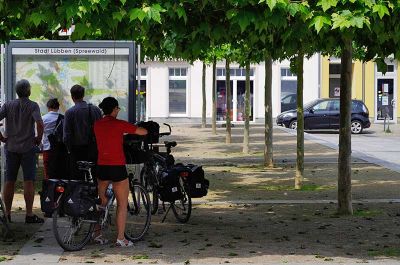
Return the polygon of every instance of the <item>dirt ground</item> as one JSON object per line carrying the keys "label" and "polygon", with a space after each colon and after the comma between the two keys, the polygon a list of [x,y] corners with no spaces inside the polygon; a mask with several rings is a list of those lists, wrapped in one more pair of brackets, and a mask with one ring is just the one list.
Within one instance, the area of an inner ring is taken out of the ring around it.
{"label": "dirt ground", "polygon": [[[233,142],[230,146],[225,144],[224,128],[218,128],[218,135],[212,137],[210,128],[204,129],[182,125],[173,127],[173,135],[164,140],[176,140],[178,145],[173,151],[177,162],[200,164],[204,166],[206,175],[211,184],[208,196],[194,201],[218,203],[220,204],[195,204],[189,224],[177,224],[171,212],[165,223],[161,223],[162,214],[154,216],[148,235],[132,249],[117,249],[110,245],[104,246],[88,245],[86,249],[73,253],[64,253],[60,262],[81,262],[172,263],[236,263],[337,262],[358,262],[362,263],[374,260],[389,259],[400,262],[400,209],[398,204],[387,203],[373,204],[354,204],[355,215],[350,217],[339,217],[335,215],[336,204],[232,204],[223,202],[241,200],[291,200],[304,199],[311,200],[328,199],[335,200],[337,195],[337,151],[309,141],[305,143],[306,156],[304,188],[300,191],[293,190],[294,182],[296,151],[296,138],[278,129],[274,129],[274,159],[276,166],[272,169],[266,169],[262,166],[263,156],[263,127],[251,127],[251,155],[242,154],[242,128],[236,126],[233,130]],[[399,198],[400,174],[357,159],[353,159],[353,199],[392,199]],[[113,229],[106,235],[112,240],[115,233]],[[0,257],[13,255],[0,250]]]}

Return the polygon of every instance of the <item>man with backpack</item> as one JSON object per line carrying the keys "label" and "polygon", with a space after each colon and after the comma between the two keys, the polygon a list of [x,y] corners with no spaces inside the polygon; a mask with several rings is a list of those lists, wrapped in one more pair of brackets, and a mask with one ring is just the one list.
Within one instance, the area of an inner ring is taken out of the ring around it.
{"label": "man with backpack", "polygon": [[43,163],[44,167],[44,171],[45,179],[53,178],[60,179],[65,178],[66,176],[67,167],[65,159],[67,153],[65,146],[63,142],[63,127],[64,115],[60,114],[59,111],[60,104],[57,98],[53,98],[48,101],[46,105],[48,109],[48,113],[42,116],[44,124],[44,134],[42,142]]}
{"label": "man with backpack", "polygon": [[102,115],[100,109],[96,106],[89,104],[83,99],[85,94],[85,88],[80,85],[75,85],[70,89],[72,100],[74,101],[75,105],[66,111],[64,122],[64,132],[63,139],[70,154],[71,162],[71,179],[84,179],[84,172],[79,171],[76,162],[79,161],[86,161],[97,162],[97,148],[93,130],[94,122],[100,119]]}
{"label": "man with backpack", "polygon": [[[24,180],[24,195],[26,207],[26,212],[25,223],[42,223],[45,221],[32,213],[35,192],[34,183],[36,176],[36,157],[42,138],[44,125],[40,113],[39,105],[29,99],[31,92],[31,84],[26,80],[22,79],[16,83],[15,88],[18,98],[14,100],[6,102],[2,107],[0,111],[0,121],[6,119],[6,134],[4,137],[0,132],[0,140],[6,143],[5,147],[6,153],[6,172],[4,194],[4,200],[7,217],[11,223],[11,210],[15,189],[15,183],[17,179],[19,168],[22,167]],[[35,124],[36,126],[36,137],[35,134]]]}

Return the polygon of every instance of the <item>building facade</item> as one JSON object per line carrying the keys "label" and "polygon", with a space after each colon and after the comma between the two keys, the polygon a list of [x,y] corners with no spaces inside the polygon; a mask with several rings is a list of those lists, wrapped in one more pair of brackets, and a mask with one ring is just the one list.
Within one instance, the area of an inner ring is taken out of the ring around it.
{"label": "building facade", "polygon": [[[398,70],[397,61],[392,59],[386,59],[387,66],[386,73],[378,68],[377,64],[373,62],[364,63],[360,61],[353,61],[352,98],[362,100],[368,108],[371,122],[376,123],[384,122],[385,116],[390,122],[397,123],[400,116],[400,111],[397,107],[397,100],[399,95],[398,82],[399,77]],[[340,67],[341,69],[340,59],[336,58],[323,57],[321,60],[321,97],[336,97],[340,96]]]}
{"label": "building facade", "polygon": [[[201,122],[202,108],[202,63],[197,61],[192,64],[182,61],[172,61],[162,62],[149,61],[141,65],[140,77],[141,81],[140,91],[136,92],[138,96],[137,112],[142,114],[141,119],[145,118],[161,121],[196,123]],[[273,116],[275,117],[289,105],[295,103],[297,78],[290,70],[289,61],[274,62],[272,77]],[[265,64],[252,64],[250,74],[251,104],[251,121],[257,123],[264,121],[264,100]],[[244,121],[245,70],[237,64],[230,64],[231,81],[232,107],[230,114],[233,122],[240,123]],[[316,55],[305,61],[304,69],[304,103],[320,97],[320,56]],[[225,61],[217,62],[216,80],[217,96],[217,121],[221,123],[225,121],[226,112]],[[212,110],[212,67],[207,65],[206,75],[207,119],[211,120]]]}

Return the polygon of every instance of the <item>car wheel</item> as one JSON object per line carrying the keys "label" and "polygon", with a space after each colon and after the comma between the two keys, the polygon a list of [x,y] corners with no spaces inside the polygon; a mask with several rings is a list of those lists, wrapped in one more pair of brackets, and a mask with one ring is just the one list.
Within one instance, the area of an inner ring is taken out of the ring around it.
{"label": "car wheel", "polygon": [[294,120],[290,122],[289,127],[291,129],[296,130],[297,128],[297,120]]}
{"label": "car wheel", "polygon": [[354,134],[361,134],[363,130],[363,128],[362,123],[358,120],[353,120],[351,123],[351,133]]}

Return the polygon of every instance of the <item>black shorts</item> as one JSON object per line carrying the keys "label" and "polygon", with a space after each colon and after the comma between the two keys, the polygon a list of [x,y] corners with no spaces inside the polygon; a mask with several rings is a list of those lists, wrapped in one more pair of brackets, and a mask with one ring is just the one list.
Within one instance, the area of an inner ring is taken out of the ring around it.
{"label": "black shorts", "polygon": [[128,178],[128,176],[127,171],[125,166],[105,165],[97,165],[97,177],[99,180],[117,182],[122,181]]}

